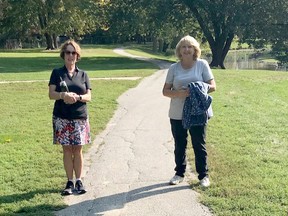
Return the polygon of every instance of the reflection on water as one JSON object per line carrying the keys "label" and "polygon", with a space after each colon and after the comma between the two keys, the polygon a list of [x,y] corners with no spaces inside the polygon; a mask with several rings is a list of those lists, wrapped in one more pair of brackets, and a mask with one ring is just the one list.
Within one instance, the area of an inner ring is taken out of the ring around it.
{"label": "reflection on water", "polygon": [[270,62],[265,62],[260,60],[252,59],[245,60],[237,59],[237,60],[232,62],[230,61],[225,61],[225,63],[224,64],[227,69],[237,69],[235,70],[242,69],[258,69],[280,71],[287,71],[287,70],[286,66],[280,66],[276,63]]}
{"label": "reflection on water", "polygon": [[[240,70],[245,69],[264,70],[283,71],[287,71],[288,69],[287,65],[279,65],[275,62],[270,62],[264,61],[260,58],[261,54],[250,51],[231,50],[225,59],[224,64],[227,69],[233,69]],[[207,58],[208,62],[211,62],[212,58]]]}

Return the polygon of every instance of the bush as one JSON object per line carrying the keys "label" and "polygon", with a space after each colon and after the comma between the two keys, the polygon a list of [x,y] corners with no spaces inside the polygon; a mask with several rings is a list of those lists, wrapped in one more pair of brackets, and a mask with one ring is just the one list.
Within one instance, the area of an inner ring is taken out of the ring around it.
{"label": "bush", "polygon": [[288,63],[288,42],[284,41],[279,41],[275,42],[272,46],[272,49],[271,54],[281,63],[279,64],[284,64]]}

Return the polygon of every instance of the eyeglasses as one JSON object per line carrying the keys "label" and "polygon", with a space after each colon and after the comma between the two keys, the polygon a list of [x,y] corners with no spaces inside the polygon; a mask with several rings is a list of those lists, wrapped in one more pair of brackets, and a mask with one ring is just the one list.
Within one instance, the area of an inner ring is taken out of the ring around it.
{"label": "eyeglasses", "polygon": [[74,51],[70,52],[72,51],[65,51],[65,54],[68,55],[73,54],[71,55],[76,55],[78,53]]}

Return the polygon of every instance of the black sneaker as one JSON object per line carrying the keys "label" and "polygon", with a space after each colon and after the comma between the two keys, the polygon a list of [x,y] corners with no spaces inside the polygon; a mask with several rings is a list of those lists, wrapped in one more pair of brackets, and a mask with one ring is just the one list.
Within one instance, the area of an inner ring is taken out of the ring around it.
{"label": "black sneaker", "polygon": [[66,187],[65,188],[62,192],[61,195],[63,196],[72,195],[73,193],[74,187],[74,183],[71,181],[67,181]]}
{"label": "black sneaker", "polygon": [[75,184],[75,188],[77,193],[79,194],[83,194],[87,192],[83,185],[83,184],[81,180],[77,180]]}

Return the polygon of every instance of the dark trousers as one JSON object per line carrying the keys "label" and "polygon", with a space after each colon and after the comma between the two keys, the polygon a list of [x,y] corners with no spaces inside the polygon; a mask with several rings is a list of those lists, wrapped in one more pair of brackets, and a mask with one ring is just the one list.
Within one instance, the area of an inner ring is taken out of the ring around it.
{"label": "dark trousers", "polygon": [[[195,162],[196,170],[198,174],[199,181],[209,174],[208,173],[207,157],[206,142],[205,140],[206,136],[206,125],[201,126],[192,126],[189,130],[190,135],[195,156]],[[175,149],[174,151],[176,167],[175,166],[176,175],[184,177],[184,175],[186,168],[186,152],[187,142],[188,130],[183,128],[182,124],[182,120],[178,120],[170,119],[172,133],[174,138],[175,145]]]}

